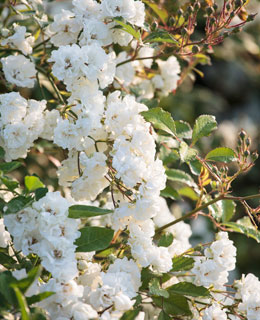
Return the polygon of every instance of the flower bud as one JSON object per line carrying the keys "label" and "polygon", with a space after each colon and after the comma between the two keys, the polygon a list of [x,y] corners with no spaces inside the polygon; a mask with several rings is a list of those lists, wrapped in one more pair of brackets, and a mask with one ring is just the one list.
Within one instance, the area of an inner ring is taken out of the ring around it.
{"label": "flower bud", "polygon": [[239,132],[239,136],[243,141],[246,135],[246,132],[243,130],[241,130],[240,134]]}
{"label": "flower bud", "polygon": [[195,11],[198,11],[199,10],[201,6],[199,2],[195,2],[194,7]]}
{"label": "flower bud", "polygon": [[257,152],[255,150],[255,152],[251,154],[251,158],[254,163],[256,160],[257,160],[259,156]]}
{"label": "flower bud", "polygon": [[198,45],[194,45],[192,48],[192,52],[193,54],[197,54],[200,50],[200,49]]}
{"label": "flower bud", "polygon": [[156,21],[152,23],[151,27],[151,31],[155,31],[158,27],[158,23]]}
{"label": "flower bud", "polygon": [[245,150],[244,152],[244,156],[247,157],[250,155],[250,151],[249,150]]}
{"label": "flower bud", "polygon": [[214,12],[214,11],[213,7],[210,6],[206,8],[206,12],[208,16],[212,15]]}

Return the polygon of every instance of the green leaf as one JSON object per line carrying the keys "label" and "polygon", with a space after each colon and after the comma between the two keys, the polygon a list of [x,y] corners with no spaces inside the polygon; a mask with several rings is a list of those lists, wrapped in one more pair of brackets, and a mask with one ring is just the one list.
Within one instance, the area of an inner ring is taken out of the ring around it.
{"label": "green leaf", "polygon": [[0,170],[4,172],[4,173],[8,173],[20,167],[21,165],[21,163],[17,161],[13,161],[13,162],[4,163],[0,163]]}
{"label": "green leaf", "polygon": [[149,267],[145,268],[142,268],[141,273],[141,279],[142,285],[140,289],[142,292],[142,290],[146,290],[149,289],[149,284],[152,279],[156,277],[157,279],[159,276],[159,275],[152,272],[149,268]]}
{"label": "green leaf", "polygon": [[35,197],[36,201],[40,200],[41,198],[45,196],[48,192],[48,188],[39,188],[35,190]]}
{"label": "green leaf", "polygon": [[13,180],[8,177],[1,177],[1,181],[8,189],[12,191],[16,189],[19,185],[19,183],[17,181]]}
{"label": "green leaf", "polygon": [[30,305],[41,301],[45,299],[54,294],[56,293],[53,292],[46,291],[26,298],[28,306],[29,305]]}
{"label": "green leaf", "polygon": [[156,31],[152,32],[144,39],[144,43],[152,43],[156,42],[169,43],[178,45],[179,44],[178,41],[173,38],[173,36],[166,31],[161,29],[157,29]]}
{"label": "green leaf", "polygon": [[114,212],[111,210],[105,209],[97,207],[84,205],[74,205],[70,207],[69,208],[69,218],[73,218],[75,219],[80,218],[84,218],[102,215],[108,214]]}
{"label": "green leaf", "polygon": [[222,210],[222,220],[223,222],[227,222],[230,221],[233,216],[234,216],[236,208],[236,203],[232,200],[223,200],[221,201],[220,202],[220,206]]}
{"label": "green leaf", "polygon": [[161,296],[165,298],[168,298],[169,296],[169,292],[168,294],[167,290],[161,288],[160,285],[160,280],[157,278],[153,278],[149,283],[149,294],[153,296]]}
{"label": "green leaf", "polygon": [[141,34],[140,36],[140,32],[135,30],[133,26],[129,23],[124,21],[125,20],[121,17],[118,17],[114,18],[114,21],[122,27],[122,31],[123,30],[133,36],[135,39],[140,40]]}
{"label": "green leaf", "polygon": [[230,228],[233,232],[237,232],[245,235],[248,237],[252,238],[258,242],[259,244],[260,242],[260,231],[257,230],[252,224],[249,217],[245,217],[235,222],[230,222],[222,223],[223,226]]}
{"label": "green leaf", "polygon": [[181,257],[176,257],[172,259],[172,267],[171,272],[186,271],[192,269],[194,264],[194,260],[193,258],[180,256]]}
{"label": "green leaf", "polygon": [[189,123],[185,122],[181,120],[177,120],[176,122],[175,120],[176,132],[177,137],[185,139],[191,139],[192,137],[192,129]]}
{"label": "green leaf", "polygon": [[166,289],[169,291],[175,294],[177,294],[194,297],[210,297],[210,293],[209,290],[202,286],[197,286],[190,282],[180,282],[178,283],[173,285]]}
{"label": "green leaf", "polygon": [[8,303],[12,305],[16,305],[17,303],[16,295],[15,294],[11,285],[16,283],[17,281],[12,275],[10,271],[5,271],[0,273],[0,292],[4,297]]}
{"label": "green leaf", "polygon": [[146,121],[151,122],[156,129],[160,129],[172,135],[176,135],[176,130],[174,121],[170,113],[165,111],[162,108],[158,107],[154,108],[147,111],[141,112],[141,114],[144,118]]}
{"label": "green leaf", "polygon": [[5,154],[5,150],[1,147],[0,148],[0,158],[4,158]]}
{"label": "green leaf", "polygon": [[17,212],[21,210],[27,206],[32,202],[32,198],[30,197],[19,196],[17,197],[12,199],[6,204],[7,206],[7,210],[3,213],[6,214],[12,214]]}
{"label": "green leaf", "polygon": [[192,174],[197,175],[197,176],[200,175],[201,171],[201,166],[202,168],[201,162],[200,164],[199,160],[192,160],[194,161],[190,161],[188,165],[189,165],[190,171],[191,169]]}
{"label": "green leaf", "polygon": [[159,315],[158,320],[171,320],[171,316],[170,318],[167,313],[166,313],[162,310]]}
{"label": "green leaf", "polygon": [[236,158],[235,152],[230,148],[224,147],[220,147],[212,150],[207,154],[205,159],[209,161],[217,161],[226,163],[234,161]]}
{"label": "green leaf", "polygon": [[191,316],[192,314],[190,310],[189,305],[187,300],[188,299],[183,296],[170,292],[170,297],[166,299],[162,299],[161,297],[153,297],[153,300],[156,305],[164,310],[168,315],[179,316],[181,315],[186,316]]}
{"label": "green leaf", "polygon": [[183,140],[180,144],[179,152],[181,161],[184,162],[191,162],[189,161],[194,160],[197,154],[197,150],[189,147]]}
{"label": "green leaf", "polygon": [[158,4],[154,3],[149,0],[141,0],[150,7],[158,16],[164,23],[166,23],[168,18],[168,13],[166,9],[162,7],[159,7]]}
{"label": "green leaf", "polygon": [[13,288],[17,298],[19,306],[21,310],[21,319],[24,320],[30,320],[29,313],[30,313],[25,297],[24,297],[18,287],[13,286],[15,287]]}
{"label": "green leaf", "polygon": [[196,186],[196,185],[194,181],[190,175],[181,170],[177,169],[168,169],[167,171],[166,169],[166,174],[169,180],[176,182],[177,182],[188,185],[188,186],[192,187]]}
{"label": "green leaf", "polygon": [[175,200],[180,199],[180,197],[177,191],[174,189],[168,186],[167,185],[165,189],[161,190],[160,195],[161,196],[167,198],[172,198],[170,199]]}
{"label": "green leaf", "polygon": [[141,310],[141,308],[136,308],[138,309],[130,310],[124,313],[122,317],[121,316],[120,320],[134,320],[137,316]]}
{"label": "green leaf", "polygon": [[192,143],[194,144],[201,138],[210,135],[212,131],[217,129],[217,123],[214,116],[208,115],[201,115],[196,119],[195,124],[193,129],[192,138]]}
{"label": "green leaf", "polygon": [[199,197],[198,196],[192,188],[188,187],[184,187],[180,189],[178,189],[178,194],[185,197],[189,198],[194,201],[198,200]]}
{"label": "green leaf", "polygon": [[21,291],[23,293],[25,293],[35,280],[39,275],[40,273],[40,267],[35,267],[29,271],[26,277],[19,280],[17,280],[16,285]]}
{"label": "green leaf", "polygon": [[113,237],[114,233],[114,231],[110,229],[98,227],[85,227],[81,229],[80,228],[81,236],[74,242],[77,246],[77,252],[88,252],[102,250],[108,247]]}
{"label": "green leaf", "polygon": [[166,233],[162,235],[159,240],[158,245],[158,246],[167,247],[171,245],[173,241],[173,234],[171,233]]}
{"label": "green leaf", "polygon": [[38,177],[34,176],[25,176],[24,182],[25,184],[25,186],[29,192],[35,191],[35,190],[39,188],[43,188],[45,187],[43,183],[42,183]]}
{"label": "green leaf", "polygon": [[3,252],[0,252],[0,264],[7,268],[13,268],[16,263],[16,260],[15,260],[10,256],[7,254]]}

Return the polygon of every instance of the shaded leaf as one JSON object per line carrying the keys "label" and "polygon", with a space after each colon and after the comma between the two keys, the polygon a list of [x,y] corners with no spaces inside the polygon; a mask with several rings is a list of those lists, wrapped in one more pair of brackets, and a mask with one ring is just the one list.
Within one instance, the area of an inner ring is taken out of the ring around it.
{"label": "shaded leaf", "polygon": [[19,183],[17,181],[13,180],[8,177],[1,177],[1,181],[8,189],[12,191],[16,189],[19,185]]}
{"label": "shaded leaf", "polygon": [[184,162],[189,162],[195,159],[195,158],[197,154],[197,150],[189,147],[183,140],[180,144],[179,152],[181,161]]}
{"label": "shaded leaf", "polygon": [[0,158],[4,158],[5,154],[5,150],[1,147],[0,148]]}
{"label": "shaded leaf", "polygon": [[158,107],[157,108],[149,109],[151,110],[141,112],[141,114],[145,119],[146,121],[151,122],[156,129],[160,129],[172,135],[175,135],[176,131],[175,124],[173,118],[172,118],[170,113],[165,111],[162,108]]}
{"label": "shaded leaf", "polygon": [[178,45],[178,41],[173,38],[173,36],[166,31],[161,29],[157,29],[156,31],[152,32],[144,39],[144,43],[162,42],[163,43],[170,43]]}
{"label": "shaded leaf", "polygon": [[45,299],[54,294],[56,293],[53,292],[46,291],[26,298],[28,306],[29,305],[30,305],[41,301]]}
{"label": "shaded leaf", "polygon": [[169,296],[169,292],[168,294],[167,290],[161,288],[160,285],[160,280],[157,278],[153,278],[149,283],[149,291],[150,295],[155,296],[161,296],[165,298],[168,298]]}
{"label": "shaded leaf", "polygon": [[172,267],[171,272],[186,271],[192,269],[194,264],[194,260],[193,258],[180,256],[181,257],[176,257],[172,259]]}
{"label": "shaded leaf", "polygon": [[169,291],[173,293],[183,295],[195,297],[209,297],[210,295],[210,294],[209,290],[202,286],[197,286],[190,282],[180,282],[178,283],[173,285],[166,289]]}
{"label": "shaded leaf", "polygon": [[114,233],[114,231],[110,229],[98,227],[85,227],[81,229],[80,228],[81,236],[74,242],[77,246],[77,252],[88,252],[102,250],[108,247],[113,237]]}
{"label": "shaded leaf", "polygon": [[221,201],[220,202],[220,206],[222,210],[222,220],[223,222],[227,222],[230,221],[233,216],[234,216],[236,208],[236,203],[232,200],[223,200]]}
{"label": "shaded leaf", "polygon": [[162,310],[159,315],[158,318],[158,320],[171,320],[171,317],[168,316],[167,313],[166,313]]}
{"label": "shaded leaf", "polygon": [[158,16],[165,24],[168,18],[168,13],[166,9],[164,8],[159,7],[156,3],[154,3],[149,0],[141,0],[150,7]]}
{"label": "shaded leaf", "polygon": [[48,192],[48,188],[39,188],[35,190],[35,197],[36,201],[40,200],[41,198],[45,196]]}
{"label": "shaded leaf", "polygon": [[190,161],[188,165],[189,165],[190,171],[191,169],[192,174],[196,175],[200,175],[202,166],[199,160],[193,160],[191,161]]}
{"label": "shaded leaf", "polygon": [[10,214],[15,213],[21,210],[31,203],[32,202],[32,198],[30,197],[19,196],[17,197],[12,199],[6,204],[7,208],[7,210],[3,213],[6,214]]}
{"label": "shaded leaf", "polygon": [[121,316],[120,320],[134,320],[137,316],[141,310],[141,308],[136,308],[138,309],[130,310],[124,313],[122,317]]}
{"label": "shaded leaf", "polygon": [[173,241],[173,234],[171,233],[166,233],[162,235],[159,240],[158,245],[158,246],[167,247],[171,245]]}
{"label": "shaded leaf", "polygon": [[209,161],[217,161],[226,163],[234,161],[236,158],[235,152],[230,148],[224,147],[220,147],[212,150],[207,154],[205,159]]}
{"label": "shaded leaf", "polygon": [[208,115],[201,115],[196,119],[195,124],[193,129],[192,138],[192,143],[194,144],[201,138],[210,135],[212,131],[217,129],[217,123],[214,116]]}
{"label": "shaded leaf", "polygon": [[192,137],[192,129],[189,123],[186,122],[181,120],[177,120],[176,122],[175,120],[176,132],[177,137],[185,139],[191,139]]}
{"label": "shaded leaf", "polygon": [[167,185],[165,189],[161,190],[160,195],[161,196],[167,198],[172,198],[170,199],[175,200],[180,199],[180,197],[177,191],[174,189],[168,186]]}
{"label": "shaded leaf", "polygon": [[167,177],[169,180],[185,184],[189,186],[194,186],[196,185],[194,181],[190,175],[181,170],[177,169],[169,169],[165,171],[167,172],[166,173]]}
{"label": "shaded leaf", "polygon": [[15,294],[11,285],[16,283],[17,281],[12,275],[10,271],[5,271],[0,273],[0,292],[4,298],[5,298],[8,303],[15,306],[17,303],[16,295]]}
{"label": "shaded leaf", "polygon": [[135,39],[140,40],[140,32],[135,30],[133,26],[129,23],[124,21],[125,20],[121,17],[118,17],[114,18],[114,21],[122,27],[122,31],[123,30],[133,36]]}
{"label": "shaded leaf", "polygon": [[102,215],[108,214],[114,212],[111,210],[105,209],[97,207],[84,205],[74,205],[70,207],[69,208],[69,218],[73,218],[75,219],[80,218],[84,218]]}
{"label": "shaded leaf", "polygon": [[30,320],[29,313],[30,313],[25,297],[24,297],[19,289],[20,288],[15,287],[13,288],[16,295],[21,312],[21,319],[24,320]]}
{"label": "shaded leaf", "polygon": [[255,239],[259,244],[260,242],[260,231],[257,230],[252,224],[249,217],[245,217],[235,222],[230,222],[222,223],[222,225],[231,229],[232,231],[244,234],[245,235],[248,237]]}
{"label": "shaded leaf", "polygon": [[17,161],[13,161],[13,162],[4,163],[0,163],[0,170],[4,172],[4,173],[8,173],[20,167],[21,165],[21,163]]}
{"label": "shaded leaf", "polygon": [[169,298],[165,299],[164,297],[163,302],[161,297],[153,297],[153,301],[158,307],[163,308],[165,312],[169,315],[175,315],[175,316],[179,315],[183,315],[188,316],[192,315],[189,306],[187,299],[183,296],[176,294],[174,294],[170,292],[170,294]]}

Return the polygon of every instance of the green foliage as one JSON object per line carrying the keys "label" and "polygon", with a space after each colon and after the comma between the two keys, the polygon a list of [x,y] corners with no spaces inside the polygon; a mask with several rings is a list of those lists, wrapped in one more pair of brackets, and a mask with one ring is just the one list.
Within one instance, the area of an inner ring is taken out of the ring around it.
{"label": "green foliage", "polygon": [[21,166],[21,162],[15,161],[11,161],[13,162],[1,163],[0,164],[0,170],[4,172],[4,173],[8,173],[12,171],[13,171]]}
{"label": "green foliage", "polygon": [[206,115],[201,115],[196,119],[195,124],[193,129],[192,138],[192,143],[194,144],[201,138],[210,135],[212,131],[217,129],[217,123],[214,116]]}
{"label": "green foliage", "polygon": [[236,209],[236,203],[232,200],[222,200],[220,204],[222,211],[222,220],[223,222],[227,222],[231,220],[235,213]]}
{"label": "green foliage", "polygon": [[98,227],[85,227],[81,229],[80,230],[81,234],[80,238],[77,239],[75,243],[77,246],[77,251],[80,252],[88,252],[102,250],[108,247],[110,243],[112,240],[114,233],[114,231],[110,229]]}
{"label": "green foliage", "polygon": [[220,147],[212,150],[207,154],[205,159],[209,161],[217,161],[226,163],[234,161],[236,158],[235,152],[230,148],[224,147]]}
{"label": "green foliage", "polygon": [[37,189],[46,187],[44,185],[37,176],[25,176],[25,178],[24,180],[25,186],[29,193],[30,192],[35,191]]}
{"label": "green foliage", "polygon": [[177,257],[173,258],[172,263],[172,267],[171,272],[186,271],[192,269],[194,264],[194,260],[193,258],[180,256],[181,257]]}
{"label": "green foliage", "polygon": [[138,309],[130,310],[128,311],[124,313],[124,315],[119,319],[122,320],[134,320],[137,316],[141,310],[141,308],[136,308]]}
{"label": "green foliage", "polygon": [[140,32],[135,30],[133,26],[129,23],[124,21],[125,20],[121,17],[117,17],[113,19],[116,23],[122,27],[122,31],[123,30],[128,33],[132,35],[135,39],[139,40],[140,38]]}
{"label": "green foliage", "polygon": [[149,294],[152,296],[158,296],[166,298],[170,297],[169,296],[169,292],[168,294],[167,290],[161,288],[160,284],[160,280],[157,278],[152,278],[150,282],[149,283]]}
{"label": "green foliage", "polygon": [[173,38],[173,36],[164,30],[163,29],[159,29],[155,31],[150,33],[144,40],[145,43],[161,42],[162,43],[169,43],[178,45],[178,41]]}
{"label": "green foliage", "polygon": [[210,293],[209,290],[202,286],[197,286],[190,282],[180,282],[178,283],[173,285],[166,289],[169,291],[173,293],[182,295],[186,296],[197,297],[210,297]]}
{"label": "green foliage", "polygon": [[180,198],[180,197],[177,191],[174,189],[168,186],[166,186],[166,188],[161,191],[160,194],[163,197],[169,198],[173,200],[181,199]]}
{"label": "green foliage", "polygon": [[195,159],[195,158],[197,154],[197,150],[189,147],[183,140],[180,145],[179,152],[181,161],[184,162],[189,162]]}
{"label": "green foliage", "polygon": [[21,210],[23,209],[33,202],[33,199],[30,197],[20,196],[18,196],[10,200],[7,204],[7,210],[3,213],[6,214],[11,214],[16,213]]}
{"label": "green foliage", "polygon": [[158,246],[167,247],[171,245],[173,241],[174,237],[173,239],[173,234],[171,233],[166,233],[162,235],[159,240],[158,245]]}
{"label": "green foliage", "polygon": [[169,298],[165,298],[153,297],[153,302],[159,307],[165,311],[168,315],[177,316],[192,316],[189,306],[187,298],[181,295],[175,294],[171,292],[169,292]]}
{"label": "green foliage", "polygon": [[181,120],[177,120],[176,122],[175,120],[176,134],[179,138],[186,139],[191,139],[192,137],[192,130],[190,124],[186,122]]}
{"label": "green foliage", "polygon": [[192,187],[196,186],[195,182],[194,181],[190,175],[181,170],[177,169],[169,169],[165,171],[168,179],[172,181],[187,185]]}
{"label": "green foliage", "polygon": [[172,135],[176,135],[176,129],[174,120],[172,118],[170,113],[161,109],[160,107],[156,107],[158,108],[154,108],[147,111],[141,112],[141,114],[145,119],[146,121],[151,122],[156,129],[159,129],[164,131]]}
{"label": "green foliage", "polygon": [[82,205],[74,205],[69,208],[69,217],[72,218],[76,219],[81,218],[86,218],[90,217],[103,215],[108,214],[114,212],[111,210],[92,206]]}

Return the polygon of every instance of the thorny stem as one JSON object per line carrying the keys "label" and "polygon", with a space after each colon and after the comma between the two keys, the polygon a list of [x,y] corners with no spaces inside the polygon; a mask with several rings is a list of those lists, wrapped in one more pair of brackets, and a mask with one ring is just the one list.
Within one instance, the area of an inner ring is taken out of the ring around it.
{"label": "thorny stem", "polygon": [[224,195],[226,194],[221,194],[221,195],[202,205],[201,206],[194,209],[183,216],[161,227],[156,230],[155,234],[157,234],[164,230],[165,229],[173,225],[190,217],[196,213],[219,201],[222,200],[229,200],[240,201],[252,199],[260,198],[260,194],[257,194],[243,197],[229,196]]}

